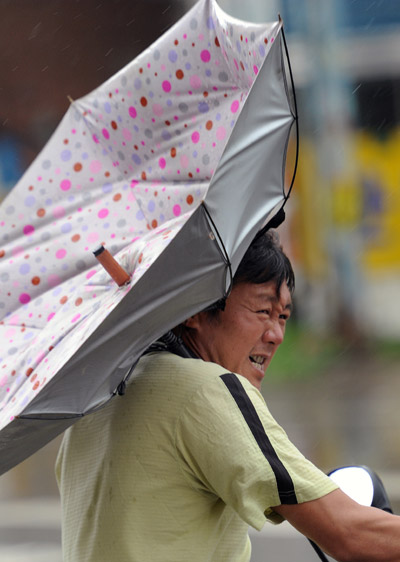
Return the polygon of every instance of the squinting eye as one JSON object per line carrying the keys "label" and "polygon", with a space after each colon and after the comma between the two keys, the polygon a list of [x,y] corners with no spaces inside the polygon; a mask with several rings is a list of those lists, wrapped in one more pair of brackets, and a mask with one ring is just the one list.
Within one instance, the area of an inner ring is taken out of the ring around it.
{"label": "squinting eye", "polygon": [[270,311],[268,310],[260,310],[256,312],[258,313],[256,314],[263,314],[270,315]]}

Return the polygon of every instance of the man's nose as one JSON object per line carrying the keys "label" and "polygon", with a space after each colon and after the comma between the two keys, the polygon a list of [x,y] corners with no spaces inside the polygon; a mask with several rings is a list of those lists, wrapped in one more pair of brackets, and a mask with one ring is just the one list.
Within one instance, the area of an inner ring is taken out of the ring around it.
{"label": "man's nose", "polygon": [[265,331],[263,335],[263,341],[267,343],[272,343],[278,346],[283,342],[285,330],[285,327],[278,320],[271,323]]}

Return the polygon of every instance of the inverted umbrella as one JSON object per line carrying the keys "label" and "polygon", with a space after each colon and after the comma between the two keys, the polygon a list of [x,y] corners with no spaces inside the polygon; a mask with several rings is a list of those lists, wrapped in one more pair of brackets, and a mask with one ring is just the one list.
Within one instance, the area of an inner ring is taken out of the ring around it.
{"label": "inverted umbrella", "polygon": [[[285,158],[291,126],[296,119],[288,97],[280,21],[262,25],[243,22],[226,15],[213,0],[202,0],[173,27],[142,54],[88,96],[75,100],[45,147],[1,206],[0,308],[2,312],[0,360],[0,473],[5,472],[62,432],[78,418],[101,407],[122,388],[137,359],[154,340],[186,318],[228,294],[235,269],[254,236],[285,204],[284,178]],[[129,274],[130,281],[119,288],[95,259],[92,250],[103,243]]]}

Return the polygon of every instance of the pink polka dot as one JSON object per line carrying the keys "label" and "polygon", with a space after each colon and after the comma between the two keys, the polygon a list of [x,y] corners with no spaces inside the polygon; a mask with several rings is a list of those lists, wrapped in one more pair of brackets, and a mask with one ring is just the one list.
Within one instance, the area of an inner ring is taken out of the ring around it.
{"label": "pink polka dot", "polygon": [[258,66],[256,65],[254,65],[253,68],[254,73],[257,75],[258,73]]}
{"label": "pink polka dot", "polygon": [[57,259],[62,259],[66,256],[67,252],[65,249],[61,249],[57,251],[56,254],[55,253]]}
{"label": "pink polka dot", "polygon": [[60,186],[63,191],[67,191],[71,188],[71,184],[70,180],[66,179],[65,179],[61,181]]}
{"label": "pink polka dot", "polygon": [[163,107],[159,104],[154,104],[152,108],[153,109],[153,113],[159,117],[162,116],[163,112]]}
{"label": "pink polka dot", "polygon": [[133,188],[139,183],[137,180],[131,180],[130,187]]}
{"label": "pink polka dot", "polygon": [[24,252],[24,247],[22,246],[18,246],[12,249],[12,256],[15,257],[19,256],[20,254]]}
{"label": "pink polka dot", "polygon": [[103,128],[102,131],[102,135],[103,133],[104,138],[109,139],[110,137],[109,133],[107,129]]}
{"label": "pink polka dot", "polygon": [[24,234],[28,236],[28,235],[32,234],[35,230],[34,226],[32,225],[25,225],[23,229]]}
{"label": "pink polka dot", "polygon": [[202,82],[200,77],[196,75],[192,75],[190,78],[190,84],[193,89],[197,89],[201,87],[202,86]]}
{"label": "pink polka dot", "polygon": [[196,130],[191,136],[191,138],[192,142],[196,144],[197,143],[198,143],[200,139],[200,135]]}
{"label": "pink polka dot", "polygon": [[109,210],[105,208],[101,209],[98,213],[98,217],[102,219],[103,218],[107,217],[109,213]]}
{"label": "pink polka dot", "polygon": [[182,155],[180,159],[180,161],[182,168],[187,168],[189,165],[189,157],[186,155]]}
{"label": "pink polka dot", "polygon": [[202,61],[205,62],[209,62],[211,58],[211,55],[209,51],[205,49],[206,50],[201,51],[200,56]]}
{"label": "pink polka dot", "polygon": [[86,278],[89,279],[94,275],[96,274],[96,270],[94,269],[92,270],[91,270],[86,274]]}
{"label": "pink polka dot", "polygon": [[97,173],[101,170],[102,166],[101,162],[97,160],[95,160],[91,162],[89,166],[91,172],[93,173]]}
{"label": "pink polka dot", "polygon": [[47,318],[47,321],[50,321],[55,315],[55,313],[53,312],[49,314]]}
{"label": "pink polka dot", "polygon": [[81,316],[80,314],[76,314],[71,320],[71,323],[75,323]]}
{"label": "pink polka dot", "polygon": [[236,59],[234,59],[234,63],[237,70],[239,70],[239,65]]}
{"label": "pink polka dot", "polygon": [[96,232],[91,232],[93,233],[89,233],[87,237],[87,241],[89,244],[93,244],[95,242],[99,239],[99,234]]}
{"label": "pink polka dot", "polygon": [[65,216],[65,208],[60,206],[54,208],[53,212],[53,216],[56,218],[63,218],[61,217]]}
{"label": "pink polka dot", "polygon": [[167,80],[166,80],[162,82],[162,87],[165,92],[170,92],[171,90],[171,83]]}
{"label": "pink polka dot", "polygon": [[136,109],[132,106],[130,106],[129,109],[129,114],[132,118],[136,118],[137,114],[137,113]]}
{"label": "pink polka dot", "polygon": [[92,137],[95,143],[99,143],[99,140],[96,134],[93,134]]}
{"label": "pink polka dot", "polygon": [[216,136],[218,140],[223,140],[226,136],[226,130],[224,126],[219,126],[216,132]]}
{"label": "pink polka dot", "polygon": [[236,113],[238,111],[239,107],[239,102],[240,101],[236,100],[232,102],[231,107],[231,111],[232,113]]}
{"label": "pink polka dot", "polygon": [[132,135],[129,129],[125,128],[123,128],[122,132],[124,139],[129,141],[130,140],[132,139]]}
{"label": "pink polka dot", "polygon": [[19,297],[19,301],[23,304],[25,304],[29,303],[31,299],[30,295],[26,293],[21,293]]}
{"label": "pink polka dot", "polygon": [[180,216],[181,212],[181,208],[180,205],[174,205],[173,209],[173,213],[176,217]]}
{"label": "pink polka dot", "polygon": [[55,274],[50,274],[47,279],[47,284],[48,282],[49,287],[55,287],[60,284],[62,280],[61,279],[59,275]]}
{"label": "pink polka dot", "polygon": [[162,169],[164,169],[166,165],[166,161],[165,158],[160,158],[159,161],[159,167]]}

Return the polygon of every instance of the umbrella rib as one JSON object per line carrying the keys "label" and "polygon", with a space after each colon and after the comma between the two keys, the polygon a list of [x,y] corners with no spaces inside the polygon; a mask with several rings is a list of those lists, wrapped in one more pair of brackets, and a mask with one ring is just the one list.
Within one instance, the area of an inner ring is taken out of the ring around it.
{"label": "umbrella rib", "polygon": [[229,274],[229,286],[224,295],[222,299],[226,299],[229,295],[232,289],[233,282],[233,278],[232,265],[227,251],[221,236],[209,211],[204,201],[202,201],[201,206],[202,206],[209,221],[217,237],[219,244],[221,250],[227,266]]}

